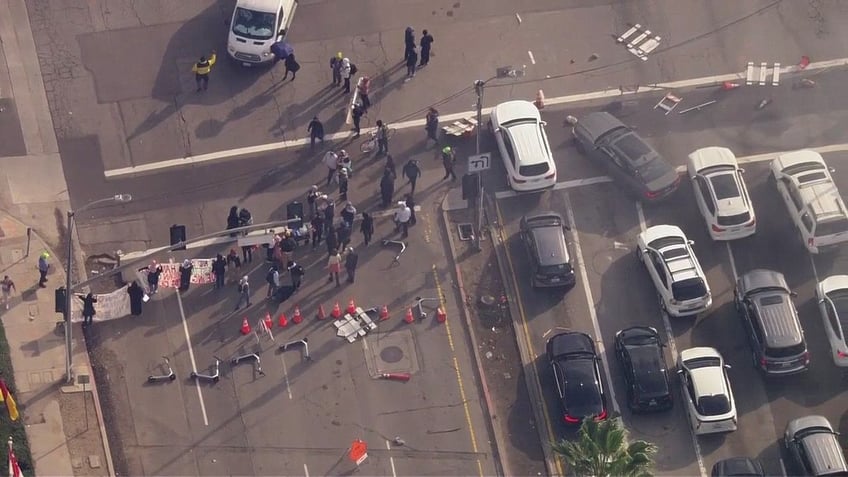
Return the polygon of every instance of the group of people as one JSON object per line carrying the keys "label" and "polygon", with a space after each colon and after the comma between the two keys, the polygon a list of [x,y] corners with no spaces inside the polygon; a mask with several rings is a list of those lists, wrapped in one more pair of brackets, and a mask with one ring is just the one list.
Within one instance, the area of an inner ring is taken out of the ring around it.
{"label": "group of people", "polygon": [[432,46],[434,39],[432,35],[426,29],[422,31],[422,35],[420,41],[420,63],[419,60],[419,55],[416,49],[415,32],[412,26],[408,26],[405,31],[405,48],[404,59],[407,69],[407,78],[414,77],[417,69],[426,66],[429,62]]}

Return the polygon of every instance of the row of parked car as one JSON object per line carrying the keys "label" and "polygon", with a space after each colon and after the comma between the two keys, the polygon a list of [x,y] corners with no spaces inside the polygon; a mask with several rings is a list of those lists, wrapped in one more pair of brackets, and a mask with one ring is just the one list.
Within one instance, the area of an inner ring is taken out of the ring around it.
{"label": "row of parked car", "polygon": [[[758,268],[737,278],[733,299],[750,344],[752,364],[767,376],[785,376],[808,370],[810,355],[791,292],[782,273]],[[810,150],[781,154],[771,164],[771,178],[783,200],[805,247],[812,253],[820,253],[848,240],[848,212],[834,183],[830,169],[819,154]],[[615,180],[626,186],[639,200],[654,201],[668,198],[679,188],[681,175],[633,130],[608,113],[598,111],[571,123],[576,149],[606,167]],[[693,316],[708,310],[713,303],[709,285],[692,247],[693,243],[676,225],[659,225],[648,228],[637,237],[636,253],[654,283],[662,311],[673,317]],[[686,166],[699,210],[712,240],[737,240],[756,233],[756,215],[738,162],[731,150],[721,147],[706,147],[689,154]],[[538,110],[529,102],[510,101],[493,109],[491,122],[512,188],[519,191],[540,190],[556,184],[556,170]],[[727,365],[719,351],[709,346],[681,350],[675,362],[692,431],[697,435],[733,431],[737,429],[737,413]],[[546,350],[566,424],[576,425],[589,416],[604,420],[609,414],[593,337],[579,332],[562,332],[548,339]],[[638,326],[620,330],[615,337],[614,352],[624,375],[628,407],[634,412],[651,412],[672,409],[674,400],[660,334],[652,327]],[[571,287],[576,280],[566,237],[567,224],[557,212],[545,212],[522,217],[519,233],[531,263],[533,287]],[[783,442],[798,471],[811,475],[848,475],[848,466],[831,424],[823,416],[807,416],[788,422]],[[844,337],[848,324],[848,275],[828,277],[818,284],[816,294],[835,365],[848,367],[848,346]],[[761,464],[748,458],[733,458],[715,464],[712,475],[764,475]]]}

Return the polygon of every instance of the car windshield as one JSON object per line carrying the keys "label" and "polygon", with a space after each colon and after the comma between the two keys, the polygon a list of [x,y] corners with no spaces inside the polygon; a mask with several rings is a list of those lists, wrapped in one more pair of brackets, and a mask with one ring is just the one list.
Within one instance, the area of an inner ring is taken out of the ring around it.
{"label": "car windshield", "polygon": [[848,231],[848,219],[842,218],[835,219],[837,220],[824,221],[817,223],[815,231],[815,236],[818,237],[826,236],[840,233]]}
{"label": "car windshield", "polygon": [[678,236],[667,236],[659,238],[648,243],[648,247],[656,250],[673,245],[684,244],[685,242],[683,238]]}
{"label": "car windshield", "polygon": [[518,118],[514,119],[500,123],[500,127],[504,129],[508,129],[515,126],[520,125],[534,125],[539,124],[537,120],[533,118]]}
{"label": "car windshield", "polygon": [[824,165],[818,162],[804,162],[802,163],[794,164],[783,169],[782,172],[788,175],[795,175],[804,172],[808,171],[812,171],[820,169],[825,169]]}
{"label": "car windshield", "polygon": [[521,176],[528,177],[532,177],[542,175],[546,173],[550,170],[550,165],[546,162],[539,163],[527,165],[523,165],[519,167],[518,172]]}
{"label": "car windshield", "polygon": [[721,361],[718,357],[712,356],[702,356],[704,357],[693,358],[688,360],[684,363],[687,368],[691,370],[707,367],[717,367],[721,366]]}
{"label": "car windshield", "polygon": [[798,356],[802,354],[806,351],[806,344],[803,340],[801,343],[792,346],[769,348],[765,349],[765,353],[768,357],[775,358],[787,358],[794,357]]}
{"label": "car windshield", "polygon": [[239,7],[236,10],[233,21],[232,30],[237,35],[256,40],[267,40],[272,38],[275,32],[276,16],[274,13],[260,12]]}
{"label": "car windshield", "polygon": [[685,301],[704,297],[707,293],[707,290],[704,281],[698,277],[691,278],[672,283],[672,290],[673,298],[678,301]]}
{"label": "car windshield", "polygon": [[838,289],[827,294],[832,303],[834,312],[837,316],[841,326],[844,331],[848,331],[848,289]]}
{"label": "car windshield", "polygon": [[539,267],[538,273],[542,275],[557,275],[568,274],[572,272],[572,266],[566,262],[561,264],[553,265],[544,265]]}
{"label": "car windshield", "polygon": [[742,196],[737,183],[735,174],[728,173],[712,176],[710,180],[717,200],[722,200]]}
{"label": "car windshield", "polygon": [[719,395],[703,396],[698,399],[697,407],[700,414],[706,416],[712,416],[724,414],[730,411],[731,406],[727,396],[723,394]]}

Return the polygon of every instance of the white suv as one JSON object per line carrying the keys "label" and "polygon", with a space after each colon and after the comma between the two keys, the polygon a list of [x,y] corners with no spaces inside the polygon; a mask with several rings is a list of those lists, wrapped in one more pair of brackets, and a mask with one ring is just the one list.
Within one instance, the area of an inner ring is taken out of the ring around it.
{"label": "white suv", "polygon": [[816,254],[826,249],[848,241],[848,212],[831,175],[831,170],[817,151],[801,150],[780,155],[771,164],[772,177],[805,246],[810,253]]}
{"label": "white suv", "polygon": [[736,157],[729,149],[722,147],[707,147],[696,150],[688,156],[687,169],[693,184],[693,190],[698,207],[707,224],[709,234],[713,240],[732,240],[746,237],[754,234],[756,230],[756,218],[746,185],[742,177],[743,171],[738,165]]}
{"label": "white suv", "polygon": [[711,293],[705,276],[691,246],[694,242],[688,239],[679,227],[671,225],[657,225],[647,229],[637,236],[637,254],[645,266],[657,290],[660,306],[668,314],[675,317],[695,315],[708,309],[712,303]]}
{"label": "white suv", "polygon": [[678,373],[680,374],[687,411],[693,431],[696,435],[735,431],[737,427],[737,412],[735,406],[735,400],[726,370],[731,367],[725,363],[722,356],[716,349],[709,347],[697,347],[681,351],[678,358]]}

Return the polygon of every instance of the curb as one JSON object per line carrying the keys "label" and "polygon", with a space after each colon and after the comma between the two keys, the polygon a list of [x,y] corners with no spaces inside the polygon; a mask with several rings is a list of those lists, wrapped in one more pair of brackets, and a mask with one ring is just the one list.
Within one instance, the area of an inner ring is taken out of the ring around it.
{"label": "curb", "polygon": [[480,386],[484,396],[488,426],[494,440],[496,470],[499,476],[506,476],[506,470],[510,468],[505,454],[501,451],[504,438],[498,428],[493,422],[492,416],[493,404],[480,357],[478,353],[479,348],[471,319],[471,315],[460,269],[456,259],[454,238],[450,232],[448,216],[448,212],[444,206],[447,197],[445,197],[440,206],[443,230],[448,239],[449,257],[454,264],[455,280],[461,303],[460,307],[473,349],[472,353]]}

